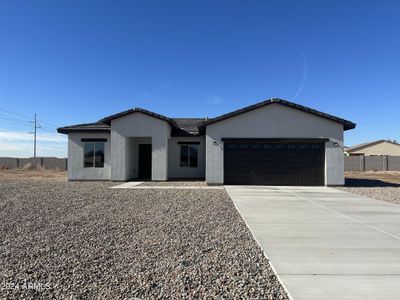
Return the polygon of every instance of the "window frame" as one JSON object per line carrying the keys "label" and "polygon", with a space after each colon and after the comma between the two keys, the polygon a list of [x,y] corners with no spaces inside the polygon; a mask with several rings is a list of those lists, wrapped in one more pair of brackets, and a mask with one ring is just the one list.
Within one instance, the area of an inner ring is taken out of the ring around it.
{"label": "window frame", "polygon": [[[198,168],[198,160],[199,154],[198,156],[199,147],[199,143],[196,142],[192,143],[186,142],[184,143],[177,143],[180,147],[179,166],[183,168]],[[184,147],[186,150],[186,156],[187,160],[186,161],[182,160],[182,155]],[[193,155],[192,156],[192,152],[192,151],[197,154]]]}
{"label": "window frame", "polygon": [[[90,168],[96,168],[96,169],[105,167],[105,141],[98,141],[92,140],[94,141],[87,141],[83,142],[83,168],[87,169]],[[90,157],[92,161],[90,166],[86,166],[86,147],[90,145],[92,145],[93,149],[92,151],[93,153]],[[96,145],[98,145],[101,144],[102,151],[102,156],[99,163],[95,160],[98,155],[96,155]]]}

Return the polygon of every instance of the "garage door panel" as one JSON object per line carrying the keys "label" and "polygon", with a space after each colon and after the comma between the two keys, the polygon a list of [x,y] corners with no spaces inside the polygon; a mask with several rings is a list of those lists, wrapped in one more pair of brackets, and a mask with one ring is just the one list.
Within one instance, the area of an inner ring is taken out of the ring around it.
{"label": "garage door panel", "polygon": [[225,143],[224,148],[224,180],[225,184],[285,185],[324,185],[324,147],[323,143],[269,143],[265,142],[259,143],[253,143],[238,142],[234,143]]}

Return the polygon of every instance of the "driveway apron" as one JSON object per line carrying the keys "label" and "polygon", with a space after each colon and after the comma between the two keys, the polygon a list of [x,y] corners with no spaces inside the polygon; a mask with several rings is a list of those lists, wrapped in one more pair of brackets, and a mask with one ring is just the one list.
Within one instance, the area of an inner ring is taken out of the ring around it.
{"label": "driveway apron", "polygon": [[275,270],[278,276],[292,298],[297,300],[350,299],[400,299],[400,206],[359,196],[327,187],[293,187],[225,186],[226,190]]}

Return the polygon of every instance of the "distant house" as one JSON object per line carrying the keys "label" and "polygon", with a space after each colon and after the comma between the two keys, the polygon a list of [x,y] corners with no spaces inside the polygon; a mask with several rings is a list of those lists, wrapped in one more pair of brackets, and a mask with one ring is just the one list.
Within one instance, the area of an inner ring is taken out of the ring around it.
{"label": "distant house", "polygon": [[367,156],[376,155],[381,155],[400,156],[400,144],[392,141],[386,140],[379,140],[377,141],[365,143],[350,147],[345,148],[345,154],[350,155],[363,155]]}

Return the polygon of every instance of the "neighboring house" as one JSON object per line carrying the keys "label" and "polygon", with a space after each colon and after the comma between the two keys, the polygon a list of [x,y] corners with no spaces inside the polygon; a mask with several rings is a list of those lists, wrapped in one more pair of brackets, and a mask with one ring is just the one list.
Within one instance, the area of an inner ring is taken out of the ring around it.
{"label": "neighboring house", "polygon": [[344,151],[349,155],[363,155],[367,156],[376,155],[381,155],[400,156],[400,144],[387,140],[379,140],[377,141],[365,143],[351,147],[349,147]]}
{"label": "neighboring house", "polygon": [[70,180],[104,180],[125,181],[133,179],[146,178],[156,181],[162,181],[179,178],[184,179],[192,178],[205,179],[208,184],[302,185],[340,185],[344,183],[343,131],[355,128],[354,123],[322,112],[280,99],[274,98],[212,119],[200,118],[171,118],[138,108],[129,110],[103,118],[95,123],[83,124],[59,128],[58,132],[68,134],[68,176]]}

